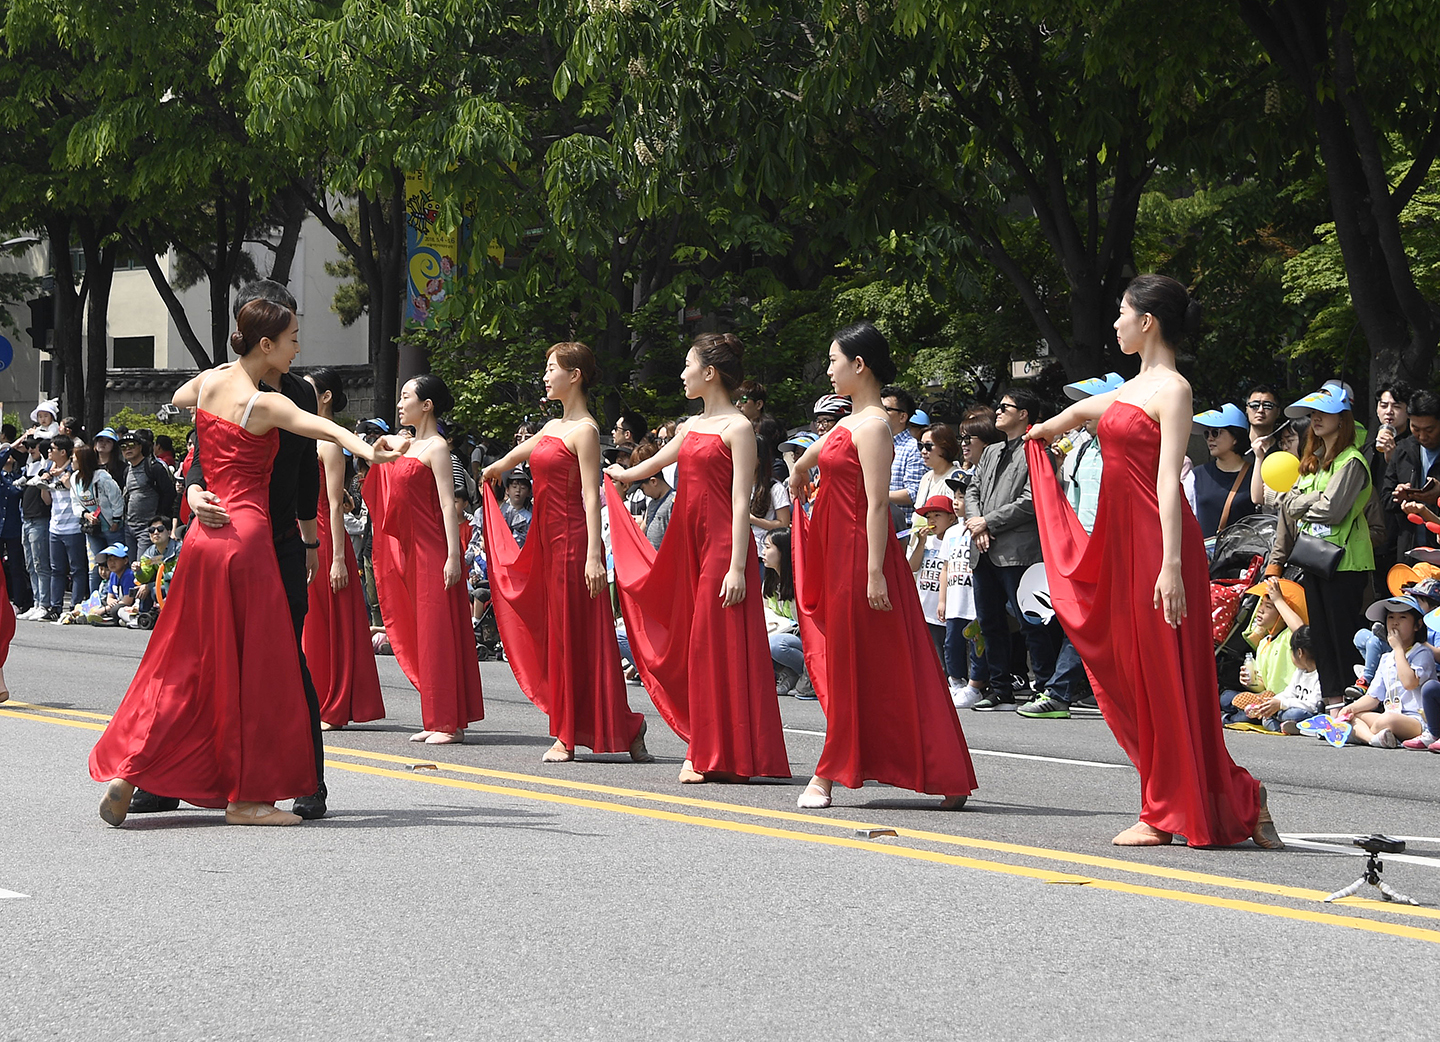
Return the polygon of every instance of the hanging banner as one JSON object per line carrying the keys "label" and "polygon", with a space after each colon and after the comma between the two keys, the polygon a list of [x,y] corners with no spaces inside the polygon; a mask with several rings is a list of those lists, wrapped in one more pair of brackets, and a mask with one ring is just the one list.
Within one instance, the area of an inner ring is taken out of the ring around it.
{"label": "hanging banner", "polygon": [[438,214],[427,177],[421,172],[411,172],[406,175],[407,294],[406,323],[422,324],[427,320],[433,307],[444,300],[447,280],[454,270],[458,260],[458,230],[440,231],[435,224]]}

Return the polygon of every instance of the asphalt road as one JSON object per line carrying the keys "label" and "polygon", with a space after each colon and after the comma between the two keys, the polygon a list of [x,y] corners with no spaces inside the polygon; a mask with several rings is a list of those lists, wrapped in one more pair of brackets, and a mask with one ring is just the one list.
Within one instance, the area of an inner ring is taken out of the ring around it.
{"label": "asphalt road", "polygon": [[[817,704],[782,700],[793,783],[682,787],[674,780],[684,751],[636,686],[631,705],[648,713],[654,765],[608,756],[542,767],[547,727],[502,663],[482,663],[487,713],[463,747],[417,747],[418,699],[391,658],[381,659],[388,720],[328,735],[331,816],[287,830],[224,827],[219,812],[191,809],[103,826],[85,755],[135,670],[146,634],[22,623],[5,670],[15,704],[0,705],[0,757],[12,782],[0,824],[0,1040],[563,1039],[1383,1039],[1433,1036],[1429,991],[1440,965],[1440,837],[1435,811],[1440,755],[1327,747],[1310,739],[1231,734],[1233,755],[1267,784],[1281,833],[1311,838],[1287,851],[1112,848],[1108,839],[1135,818],[1138,783],[1102,720],[1026,721],[1011,715],[963,713],[981,787],[963,813],[938,812],[935,799],[875,786],[837,792],[831,811],[799,813],[794,804],[819,752],[825,722]],[[1358,876],[1362,863],[1339,836],[1378,831],[1415,838],[1405,858],[1387,861],[1386,879],[1424,903],[1416,909],[1319,899]]]}

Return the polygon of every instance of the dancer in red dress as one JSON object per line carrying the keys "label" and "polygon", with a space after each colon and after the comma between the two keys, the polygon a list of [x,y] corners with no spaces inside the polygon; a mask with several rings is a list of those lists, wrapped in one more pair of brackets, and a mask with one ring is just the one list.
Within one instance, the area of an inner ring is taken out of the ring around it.
{"label": "dancer in red dress", "polygon": [[335,441],[375,463],[394,459],[393,442],[371,446],[331,422],[301,410],[282,395],[260,393],[258,380],[271,369],[286,373],[298,350],[298,324],[292,311],[271,301],[256,299],[242,307],[231,343],[241,360],[200,375],[176,393],[176,404],[197,406],[197,433],[204,452],[208,488],[223,500],[231,523],[219,528],[192,525],[172,588],[130,688],[89,758],[92,778],[109,783],[99,813],[111,826],[124,822],[136,785],[155,795],[226,810],[227,824],[298,825],[300,816],[275,809],[274,801],[316,793],[317,782],[310,723],[290,614],[275,555],[269,513],[269,477],[281,427],[305,437]]}
{"label": "dancer in red dress", "polygon": [[959,809],[977,786],[971,759],[902,547],[890,525],[888,499],[893,442],[886,425],[879,389],[896,374],[887,341],[871,323],[863,322],[840,330],[831,346],[828,374],[836,394],[851,396],[854,410],[795,461],[790,480],[792,494],[799,503],[812,466],[820,465],[820,484],[811,517],[797,509],[792,550],[800,628],[807,669],[827,719],[826,740],[815,774],[797,804],[804,809],[829,807],[833,781],[854,789],[869,780],[943,796],[942,809]]}
{"label": "dancer in red dress", "polygon": [[[1210,621],[1209,576],[1201,529],[1180,491],[1180,470],[1191,428],[1193,407],[1190,385],[1175,369],[1175,348],[1199,321],[1198,308],[1178,281],[1146,274],[1130,283],[1115,328],[1121,350],[1141,357],[1140,374],[1115,391],[1086,399],[1028,432],[1026,446],[1052,603],[1089,672],[1097,700],[1116,738],[1141,775],[1140,819],[1112,840],[1122,846],[1165,845],[1178,833],[1192,846],[1231,845],[1250,838],[1266,849],[1283,847],[1267,809],[1264,787],[1231,760],[1222,733]],[[1088,538],[1058,485],[1044,445],[1089,419],[1098,419],[1105,472],[1093,531]]]}
{"label": "dancer in red dress", "polygon": [[[370,632],[368,611],[353,548],[343,524],[347,463],[342,450],[331,442],[318,445],[320,477],[317,517],[319,560],[326,573],[315,576],[308,589],[309,610],[303,638],[303,652],[318,695],[322,730],[342,729],[347,723],[377,720],[386,716]],[[337,373],[324,367],[311,370],[305,377],[316,390],[318,414],[329,420],[348,403]]]}
{"label": "dancer in red dress", "polygon": [[441,378],[425,373],[404,384],[398,404],[399,421],[417,432],[407,454],[390,467],[369,470],[362,489],[374,527],[372,555],[377,594],[386,634],[403,672],[421,695],[422,729],[409,740],[429,744],[462,743],[467,725],[485,717],[464,566],[449,444],[438,432],[437,418],[453,407],[453,398]]}
{"label": "dancer in red dress", "polygon": [[[653,760],[644,744],[644,715],[630,711],[607,591],[600,513],[600,451],[598,426],[587,408],[586,394],[597,373],[593,354],[584,343],[555,344],[547,356],[544,380],[548,398],[562,402],[563,414],[483,471],[485,540],[492,598],[505,653],[523,693],[548,716],[554,745],[543,755],[544,762],[570,762],[578,744],[600,753],[628,751],[637,763]],[[517,546],[491,489],[507,472],[529,460],[534,489],[533,513],[523,548]]]}
{"label": "dancer in red dress", "polygon": [[8,658],[9,649],[15,633],[17,621],[13,605],[10,601],[3,568],[0,568],[0,704],[8,701],[11,695],[4,678],[3,667]]}
{"label": "dancer in red dress", "polygon": [[765,625],[759,568],[749,525],[749,503],[756,463],[755,435],[750,421],[732,404],[731,396],[743,379],[742,344],[731,334],[704,334],[691,347],[681,376],[686,398],[703,400],[702,412],[679,427],[673,439],[655,455],[628,470],[615,465],[605,471],[613,480],[628,483],[646,479],[678,459],[677,497],[668,529],[657,551],[633,523],[614,485],[606,485],[616,582],[630,646],[652,700],[675,732],[689,744],[679,780],[684,783],[790,776]]}

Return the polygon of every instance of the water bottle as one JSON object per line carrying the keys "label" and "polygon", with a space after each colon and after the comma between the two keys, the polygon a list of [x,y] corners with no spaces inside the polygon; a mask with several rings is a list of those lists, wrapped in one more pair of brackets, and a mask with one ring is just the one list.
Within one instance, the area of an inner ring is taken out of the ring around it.
{"label": "water bottle", "polygon": [[1256,661],[1253,653],[1247,652],[1243,662],[1243,667],[1250,679],[1247,683],[1248,690],[1259,692],[1263,687],[1263,681],[1257,676],[1256,669]]}

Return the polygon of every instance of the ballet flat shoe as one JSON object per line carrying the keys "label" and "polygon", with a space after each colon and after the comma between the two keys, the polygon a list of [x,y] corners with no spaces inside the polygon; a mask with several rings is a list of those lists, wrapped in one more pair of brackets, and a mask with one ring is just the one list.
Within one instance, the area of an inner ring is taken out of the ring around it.
{"label": "ballet flat shoe", "polygon": [[812,781],[797,799],[797,806],[801,809],[826,809],[832,805],[832,796],[819,785]]}
{"label": "ballet flat shoe", "polygon": [[461,729],[453,732],[436,731],[431,733],[425,740],[425,744],[437,745],[454,744],[463,744],[465,740],[465,731]]}
{"label": "ballet flat shoe", "polygon": [[1112,839],[1112,845],[1121,846],[1152,846],[1169,845],[1173,839],[1173,834],[1156,828],[1143,822],[1137,822]]}
{"label": "ballet flat shoe", "polygon": [[963,795],[958,795],[946,796],[941,802],[938,809],[947,810],[958,810],[963,809],[968,800],[968,794]]}
{"label": "ballet flat shoe", "polygon": [[226,808],[225,818],[226,824],[237,825],[284,826],[300,824],[304,819],[297,815],[277,808],[268,804],[251,804],[241,808]]}
{"label": "ballet flat shoe", "polygon": [[631,744],[629,752],[633,761],[637,763],[650,763],[654,761],[654,756],[649,753],[644,740],[648,729],[648,722],[642,719],[642,726]]}
{"label": "ballet flat shoe", "polygon": [[131,800],[136,787],[127,781],[116,778],[108,784],[99,809],[100,818],[112,827],[122,825],[128,814]]}
{"label": "ballet flat shoe", "polygon": [[409,737],[409,741],[414,742],[426,742],[434,732],[423,730]]}
{"label": "ballet flat shoe", "polygon": [[1259,812],[1256,825],[1252,837],[1255,844],[1263,849],[1272,850],[1284,849],[1285,844],[1279,835],[1268,808],[1268,796],[1265,787],[1262,783],[1259,787]]}
{"label": "ballet flat shoe", "polygon": [[574,760],[574,755],[573,750],[567,749],[558,743],[554,745],[542,756],[542,763],[559,763],[570,762]]}

